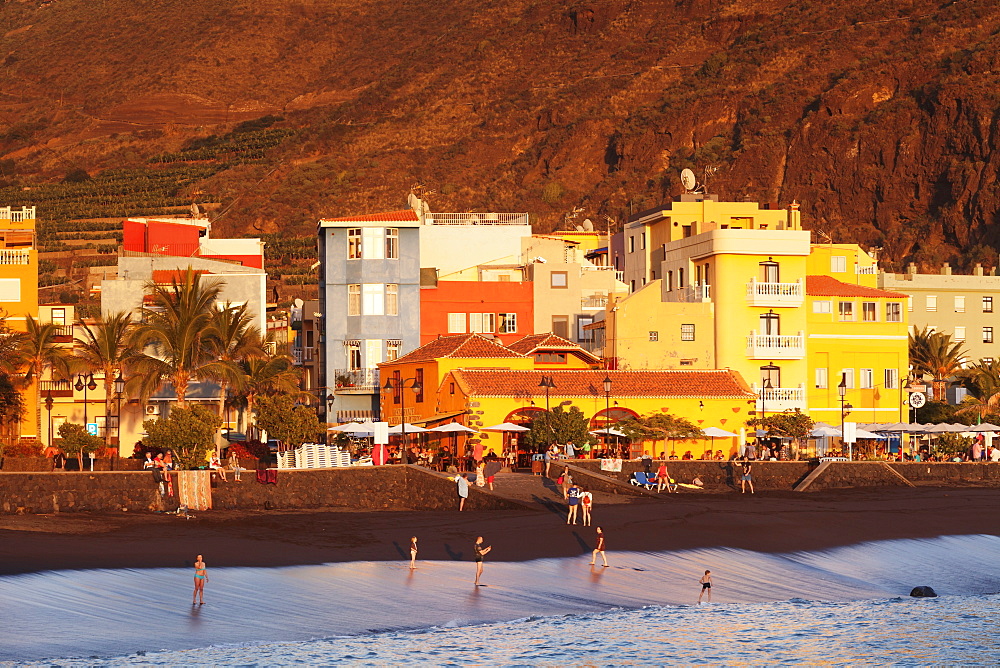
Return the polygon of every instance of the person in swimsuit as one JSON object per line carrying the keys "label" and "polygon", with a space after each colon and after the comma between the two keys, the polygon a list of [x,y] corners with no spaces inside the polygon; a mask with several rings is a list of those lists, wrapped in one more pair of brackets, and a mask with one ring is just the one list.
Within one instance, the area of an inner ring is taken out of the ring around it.
{"label": "person in swimsuit", "polygon": [[202,555],[198,555],[194,566],[195,570],[194,579],[194,592],[192,606],[200,599],[200,604],[204,604],[204,586],[208,579],[206,565],[203,559]]}
{"label": "person in swimsuit", "polygon": [[418,538],[414,535],[411,539],[411,543],[410,550],[411,558],[410,569],[416,569],[415,561],[418,553],[417,542]]}
{"label": "person in swimsuit", "polygon": [[575,483],[571,483],[571,485],[567,491],[567,497],[568,509],[567,524],[577,524],[577,515],[581,490]]}
{"label": "person in swimsuit", "polygon": [[603,560],[603,566],[608,567],[605,551],[606,546],[604,533],[601,527],[596,527],[597,539],[597,543],[593,551],[592,560],[589,565],[595,565],[598,552]]}
{"label": "person in swimsuit", "polygon": [[476,565],[476,570],[475,585],[480,586],[479,580],[483,570],[483,557],[491,551],[491,546],[483,546],[483,536],[476,537],[474,544],[474,554]]}
{"label": "person in swimsuit", "polygon": [[583,526],[591,526],[591,513],[593,502],[593,497],[592,493],[581,487],[580,500],[580,505],[582,516],[582,522]]}
{"label": "person in swimsuit", "polygon": [[741,487],[741,493],[745,493],[747,484],[749,484],[751,494],[755,493],[752,480],[752,467],[749,460],[744,462],[742,466]]}
{"label": "person in swimsuit", "polygon": [[707,592],[707,602],[711,602],[711,593],[712,583],[711,572],[710,570],[706,570],[704,575],[700,578],[699,582],[702,586],[701,592],[699,594],[698,602],[700,603],[703,595]]}

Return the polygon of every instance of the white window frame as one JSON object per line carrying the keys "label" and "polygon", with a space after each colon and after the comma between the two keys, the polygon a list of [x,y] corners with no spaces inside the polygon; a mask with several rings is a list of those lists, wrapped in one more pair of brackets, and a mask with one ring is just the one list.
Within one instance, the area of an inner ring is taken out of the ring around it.
{"label": "white window frame", "polygon": [[402,346],[402,340],[386,340],[386,362],[392,362],[399,358]]}
{"label": "white window frame", "polygon": [[874,378],[873,369],[869,368],[861,368],[859,371],[859,383],[861,389],[873,389],[874,385]]}
{"label": "white window frame", "polygon": [[385,284],[366,283],[362,285],[362,315],[368,316],[385,315]]}
{"label": "white window frame", "polygon": [[890,322],[897,323],[902,322],[902,307],[900,302],[886,302],[886,322]]}
{"label": "white window frame", "polygon": [[469,331],[473,333],[496,333],[496,315],[493,313],[469,313]]}
{"label": "white window frame", "polygon": [[954,311],[957,313],[964,313],[966,309],[966,299],[964,295],[954,295]]}
{"label": "white window frame", "polygon": [[984,326],[982,329],[982,342],[985,343],[990,343],[990,344],[994,342],[994,328],[991,326]]}
{"label": "white window frame", "polygon": [[467,333],[467,314],[463,312],[461,313],[448,313],[448,334],[462,334]]}
{"label": "white window frame", "polygon": [[884,387],[887,389],[899,389],[899,370],[895,368],[886,368],[884,371]]}
{"label": "white window frame", "polygon": [[847,269],[847,256],[831,256],[831,273],[846,273]]}
{"label": "white window frame", "polygon": [[593,331],[584,329],[584,327],[593,323],[594,319],[592,316],[579,316],[577,320],[577,342],[588,342],[593,341]]}
{"label": "white window frame", "polygon": [[399,228],[385,228],[385,259],[399,259]]}
{"label": "white window frame", "polygon": [[937,295],[926,295],[925,302],[925,310],[928,312],[937,312]]}
{"label": "white window frame", "polygon": [[[862,304],[862,322],[878,322],[878,315],[877,302],[872,302],[864,301]],[[866,317],[870,312],[871,320]]]}
{"label": "white window frame", "polygon": [[828,368],[824,367],[819,367],[815,369],[815,387],[818,389],[826,389],[828,386]]}
{"label": "white window frame", "polygon": [[[838,301],[838,313],[839,321],[844,322],[854,322],[856,319],[855,303],[852,301]],[[845,309],[846,305],[850,308]],[[849,310],[849,313],[845,312]]]}
{"label": "white window frame", "polygon": [[813,312],[819,314],[828,314],[832,313],[832,301],[828,300],[818,300],[813,302]]}
{"label": "white window frame", "polygon": [[386,241],[386,228],[376,227],[364,227],[362,230],[362,257],[365,259],[385,259]]}
{"label": "white window frame", "polygon": [[347,232],[348,242],[348,259],[362,259],[363,255],[362,244],[362,235],[361,228],[348,228]]}
{"label": "white window frame", "polygon": [[16,303],[20,302],[22,293],[21,288],[21,279],[17,278],[2,278],[0,281],[0,302],[11,303]]}
{"label": "white window frame", "polygon": [[517,313],[500,313],[498,316],[498,327],[497,332],[503,334],[512,334],[517,333]]}
{"label": "white window frame", "polygon": [[994,311],[993,296],[982,296],[981,303],[983,313],[993,313]]}
{"label": "white window frame", "polygon": [[348,284],[348,299],[347,312],[348,316],[358,316],[362,315],[362,289],[361,284]]}
{"label": "white window frame", "polygon": [[696,328],[694,323],[684,323],[680,325],[680,340],[686,342],[691,342],[695,341],[696,333]]}
{"label": "white window frame", "polygon": [[847,389],[854,389],[855,385],[855,376],[853,368],[846,368],[841,370],[842,377],[845,379],[845,384]]}
{"label": "white window frame", "polygon": [[362,345],[360,340],[348,340],[344,342],[346,351],[347,361],[347,366],[348,370],[359,370],[363,368],[364,361],[363,360]]}
{"label": "white window frame", "polygon": [[399,316],[398,284],[385,284],[385,315],[392,316]]}
{"label": "white window frame", "polygon": [[965,326],[955,326],[953,334],[954,340],[957,342],[965,342],[967,337],[967,332]]}

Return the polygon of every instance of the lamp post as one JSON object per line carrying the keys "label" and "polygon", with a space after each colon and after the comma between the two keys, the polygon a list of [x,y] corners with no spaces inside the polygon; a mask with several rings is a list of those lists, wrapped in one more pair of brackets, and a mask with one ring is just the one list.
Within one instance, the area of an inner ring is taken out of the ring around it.
{"label": "lamp post", "polygon": [[120,437],[121,425],[121,418],[122,396],[125,390],[125,382],[120,371],[114,382],[114,387],[117,397],[116,437],[117,442],[116,445],[120,453],[121,443]]}
{"label": "lamp post", "polygon": [[[837,386],[839,398],[841,406],[841,430],[842,446],[845,442],[844,428],[846,415],[852,406],[846,402],[846,392],[847,388],[846,381],[846,373],[842,373],[841,381]],[[850,446],[848,443],[849,452],[850,452]],[[849,453],[849,460],[851,458]]]}
{"label": "lamp post", "polygon": [[92,373],[82,374],[83,373],[77,375],[75,386],[74,386],[77,391],[84,391],[84,426],[89,423],[88,415],[87,392],[88,389],[92,391],[97,389],[97,384],[94,379]]}
{"label": "lamp post", "polygon": [[[556,386],[553,377],[543,375],[538,386],[545,388],[546,406],[546,411],[550,432],[554,439],[554,428],[551,422],[550,403],[550,389],[555,388]],[[551,448],[551,439],[550,441],[546,449]]]}
{"label": "lamp post", "polygon": [[401,464],[409,464],[408,460],[406,434],[405,407],[405,392],[402,391],[407,387],[410,387],[416,395],[422,390],[422,386],[416,378],[400,379],[393,382],[394,378],[388,378],[383,388],[386,392],[391,390],[399,392],[401,407],[401,433],[403,445],[401,452]]}
{"label": "lamp post", "polygon": [[612,381],[608,374],[602,382],[606,401],[606,407],[605,416],[606,418],[604,439],[605,441],[605,450],[607,450],[607,446],[610,440],[610,435],[609,431],[611,418],[610,417],[610,394],[612,386]]}
{"label": "lamp post", "polygon": [[47,389],[44,404],[48,414],[48,445],[51,450],[53,442],[52,427],[52,415],[51,415],[54,402],[51,392],[52,391]]}

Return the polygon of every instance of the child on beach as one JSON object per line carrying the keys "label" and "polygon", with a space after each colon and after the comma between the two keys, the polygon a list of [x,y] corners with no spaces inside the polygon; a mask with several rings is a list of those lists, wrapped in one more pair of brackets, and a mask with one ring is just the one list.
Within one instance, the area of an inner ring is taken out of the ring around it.
{"label": "child on beach", "polygon": [[200,604],[204,605],[204,585],[208,580],[207,571],[207,567],[203,559],[202,555],[198,555],[194,566],[195,570],[194,579],[194,591],[192,605],[195,605],[200,597]]}
{"label": "child on beach", "polygon": [[711,592],[712,584],[711,571],[707,569],[704,574],[700,579],[699,582],[702,586],[701,592],[699,594],[698,602],[700,603],[703,595],[707,592],[707,602],[711,602]]}
{"label": "child on beach", "polygon": [[603,566],[608,567],[605,551],[606,546],[604,533],[601,527],[596,527],[597,539],[597,543],[593,551],[592,560],[589,565],[595,565],[598,552],[603,560]]}
{"label": "child on beach", "polygon": [[591,513],[593,501],[593,497],[592,493],[581,487],[580,500],[580,507],[582,515],[582,526],[591,526]]}
{"label": "child on beach", "polygon": [[412,536],[411,539],[410,553],[411,557],[410,568],[415,569],[416,568],[415,561],[418,553],[417,542],[418,540],[416,536]]}

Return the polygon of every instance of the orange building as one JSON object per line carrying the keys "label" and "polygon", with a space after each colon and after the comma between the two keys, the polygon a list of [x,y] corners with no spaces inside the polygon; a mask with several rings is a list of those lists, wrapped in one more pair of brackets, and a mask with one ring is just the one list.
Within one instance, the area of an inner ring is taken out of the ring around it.
{"label": "orange building", "polygon": [[533,332],[533,285],[529,282],[503,281],[441,281],[431,285],[420,285],[420,340],[422,345],[441,335],[472,333],[495,334],[501,342],[508,343]]}

